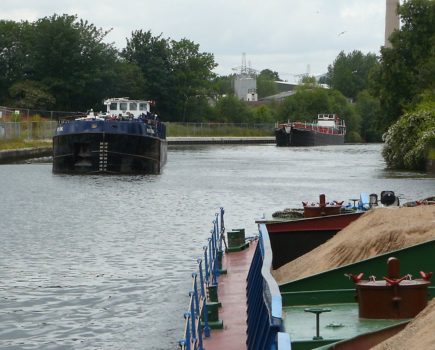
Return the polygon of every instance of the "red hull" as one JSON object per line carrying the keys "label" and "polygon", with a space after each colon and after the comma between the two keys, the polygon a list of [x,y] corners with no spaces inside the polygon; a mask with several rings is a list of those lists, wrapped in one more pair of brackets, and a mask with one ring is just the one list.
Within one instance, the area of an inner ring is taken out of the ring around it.
{"label": "red hull", "polygon": [[266,226],[269,233],[273,255],[272,266],[274,270],[285,264],[312,250],[325,242],[332,237],[339,231],[361,216],[364,212],[351,213],[293,220],[282,222],[266,222]]}
{"label": "red hull", "polygon": [[286,232],[301,231],[315,231],[334,230],[338,231],[344,228],[363,214],[363,212],[357,212],[353,213],[350,213],[335,215],[324,216],[308,218],[298,219],[289,221],[281,222],[267,222],[266,224],[269,234],[274,233]]}

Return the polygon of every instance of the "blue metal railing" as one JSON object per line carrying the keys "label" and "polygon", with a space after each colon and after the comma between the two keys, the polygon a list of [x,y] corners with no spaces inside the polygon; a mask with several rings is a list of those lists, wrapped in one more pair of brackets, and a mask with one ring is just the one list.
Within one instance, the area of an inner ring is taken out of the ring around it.
{"label": "blue metal railing", "polygon": [[270,273],[272,260],[272,253],[268,234],[265,224],[259,224],[259,240],[247,278],[247,349],[291,350],[289,335],[281,332],[283,327],[282,323],[282,300],[278,285]]}
{"label": "blue metal railing", "polygon": [[181,350],[203,350],[203,336],[210,337],[210,329],[208,321],[207,301],[210,300],[206,292],[206,288],[217,287],[219,272],[219,260],[222,253],[222,242],[225,230],[224,219],[224,209],[220,207],[220,213],[217,213],[213,225],[211,232],[211,236],[208,240],[208,245],[204,246],[204,267],[202,258],[197,260],[198,266],[198,273],[192,273],[192,289],[189,293],[190,298],[188,310],[184,315],[185,320],[184,337],[179,343]]}

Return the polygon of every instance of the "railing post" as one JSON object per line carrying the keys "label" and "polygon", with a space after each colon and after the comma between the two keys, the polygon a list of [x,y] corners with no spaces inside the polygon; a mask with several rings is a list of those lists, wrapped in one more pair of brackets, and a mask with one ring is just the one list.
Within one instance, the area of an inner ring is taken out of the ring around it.
{"label": "railing post", "polygon": [[194,289],[193,292],[194,292],[195,310],[196,314],[198,315],[200,314],[199,301],[198,293],[197,282],[197,273],[193,272],[195,273],[192,273],[192,277],[194,281],[193,285]]}
{"label": "railing post", "polygon": [[187,320],[186,325],[187,323],[186,330],[185,349],[188,350],[192,349],[191,348],[191,342],[190,327],[189,318],[190,320],[190,315],[187,311],[184,315],[184,318]]}
{"label": "railing post", "polygon": [[209,268],[211,276],[212,282],[211,280],[212,284],[216,284],[217,283],[215,274],[214,273],[213,266],[214,262],[213,261],[213,251],[212,253],[213,247],[212,248],[213,243],[213,239],[211,238],[208,239],[209,245],[208,243],[209,259]]}
{"label": "railing post", "polygon": [[221,207],[220,210],[221,228],[221,234],[224,230],[225,232],[224,218],[224,214],[225,212],[223,207]]}
{"label": "railing post", "polygon": [[202,315],[199,315],[202,317],[204,324],[204,333],[205,337],[209,337],[210,335],[210,328],[208,322],[208,312],[206,298],[204,282],[202,266],[202,260],[198,259],[199,270],[201,291],[201,298],[203,306],[202,311]]}
{"label": "railing post", "polygon": [[194,292],[192,291],[188,293],[191,298],[190,313],[191,329],[192,339],[194,343],[196,340],[196,329],[195,322],[196,318],[195,315],[194,296]]}
{"label": "railing post", "polygon": [[208,263],[207,246],[203,246],[204,253],[205,269],[205,279],[208,283],[210,276],[209,277]]}

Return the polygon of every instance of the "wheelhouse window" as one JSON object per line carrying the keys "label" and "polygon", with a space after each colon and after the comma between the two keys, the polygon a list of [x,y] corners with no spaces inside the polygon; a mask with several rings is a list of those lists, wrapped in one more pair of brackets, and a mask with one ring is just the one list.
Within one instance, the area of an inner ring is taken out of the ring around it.
{"label": "wheelhouse window", "polygon": [[147,104],[145,103],[140,103],[139,106],[139,110],[142,111],[146,111],[147,109]]}
{"label": "wheelhouse window", "polygon": [[133,111],[137,111],[137,103],[133,102],[131,102],[130,105],[130,110]]}
{"label": "wheelhouse window", "polygon": [[120,110],[125,111],[127,110],[127,103],[125,102],[121,102],[120,105]]}
{"label": "wheelhouse window", "polygon": [[117,110],[117,106],[118,106],[116,102],[112,102],[111,104],[110,102],[110,106],[109,109],[113,111],[113,110]]}

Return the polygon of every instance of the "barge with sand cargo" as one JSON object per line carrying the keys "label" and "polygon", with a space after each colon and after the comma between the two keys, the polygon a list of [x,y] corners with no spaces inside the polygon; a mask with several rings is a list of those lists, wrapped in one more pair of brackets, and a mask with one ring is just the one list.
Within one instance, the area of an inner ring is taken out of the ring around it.
{"label": "barge with sand cargo", "polygon": [[[435,206],[421,205],[416,208],[377,208],[369,211],[337,234],[326,243],[297,258],[291,257],[288,263],[278,269],[272,269],[272,257],[275,253],[271,245],[270,235],[266,223],[259,223],[258,235],[247,238],[243,229],[236,229],[226,232],[223,220],[223,208],[216,216],[208,243],[204,248],[204,256],[198,260],[198,270],[193,275],[189,307],[185,315],[184,337],[180,342],[180,349],[276,349],[280,350],[331,349],[368,349],[376,345],[380,346],[407,331],[411,322],[418,321],[420,314],[431,313],[431,320],[435,318],[434,296],[435,289],[430,282],[431,274],[435,267],[432,257],[435,246]],[[341,261],[328,261],[328,248],[332,258],[340,250]],[[403,220],[409,221],[411,217],[413,224],[404,229]],[[302,260],[305,271],[299,265]]]}

